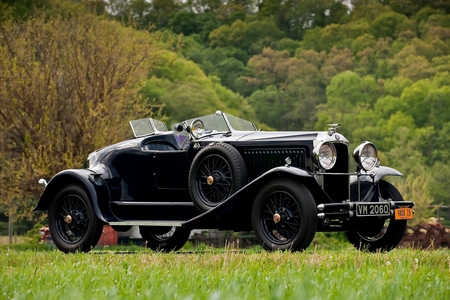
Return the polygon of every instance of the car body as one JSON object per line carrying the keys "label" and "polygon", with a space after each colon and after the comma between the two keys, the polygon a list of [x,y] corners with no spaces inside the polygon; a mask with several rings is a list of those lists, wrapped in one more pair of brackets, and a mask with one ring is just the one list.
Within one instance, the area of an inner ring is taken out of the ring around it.
{"label": "car body", "polygon": [[45,188],[35,210],[48,212],[50,230],[56,246],[64,252],[89,251],[98,242],[103,224],[111,225],[116,231],[126,231],[132,226],[139,226],[142,237],[150,248],[165,251],[178,250],[184,245],[192,229],[212,229],[242,231],[253,231],[263,247],[268,250],[303,250],[308,247],[317,231],[343,231],[355,247],[372,251],[383,250],[388,251],[396,247],[405,232],[407,219],[412,219],[414,203],[404,200],[396,188],[385,180],[385,176],[403,176],[399,171],[379,164],[376,147],[371,142],[364,142],[355,149],[353,156],[357,163],[356,171],[350,172],[349,141],[337,131],[338,124],[332,124],[327,131],[259,131],[253,123],[217,110],[214,114],[183,121],[168,129],[163,122],[153,119],[139,119],[130,122],[135,138],[102,148],[90,154],[83,169],[69,169],[56,174],[47,184],[45,180],[39,180]]}

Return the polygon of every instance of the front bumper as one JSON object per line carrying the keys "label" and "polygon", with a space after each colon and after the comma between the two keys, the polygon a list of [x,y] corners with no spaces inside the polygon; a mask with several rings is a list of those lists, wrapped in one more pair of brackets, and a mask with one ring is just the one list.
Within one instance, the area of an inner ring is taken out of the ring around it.
{"label": "front bumper", "polygon": [[340,203],[331,203],[319,204],[317,207],[318,211],[317,217],[323,220],[365,218],[375,217],[382,218],[394,218],[394,220],[406,220],[413,219],[414,212],[412,209],[414,202],[410,201],[395,201],[373,202],[353,202],[347,201]]}

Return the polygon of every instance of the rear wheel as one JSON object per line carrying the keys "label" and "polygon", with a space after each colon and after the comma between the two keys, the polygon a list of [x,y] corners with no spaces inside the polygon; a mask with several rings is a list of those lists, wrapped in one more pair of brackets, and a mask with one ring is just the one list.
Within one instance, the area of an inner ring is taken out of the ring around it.
{"label": "rear wheel", "polygon": [[139,226],[140,233],[147,247],[155,251],[160,251],[165,252],[176,251],[180,249],[184,246],[188,239],[191,231],[187,229],[181,227],[159,226]]}
{"label": "rear wheel", "polygon": [[255,234],[261,244],[265,249],[270,251],[279,250],[285,250],[302,251],[310,245],[315,234],[317,226],[317,210],[312,196],[308,189],[303,185],[289,180],[274,180],[268,184],[257,194],[252,211],[252,223]]}
{"label": "rear wheel", "polygon": [[60,191],[54,199],[50,206],[48,214],[50,231],[53,240],[58,249],[66,253],[80,251],[88,252],[96,245],[102,233],[103,226],[96,216],[90,201],[85,191],[80,186],[67,186]]}
{"label": "rear wheel", "polygon": [[[400,242],[405,232],[407,224],[407,220],[397,220],[393,217],[386,219],[368,219],[363,223],[359,224],[358,231],[345,232],[347,237],[354,247],[360,250],[366,250],[371,252],[382,251],[389,251],[395,248]],[[395,201],[403,201],[403,198],[397,189],[391,184],[385,181],[380,181],[380,192],[383,199],[391,199]]]}

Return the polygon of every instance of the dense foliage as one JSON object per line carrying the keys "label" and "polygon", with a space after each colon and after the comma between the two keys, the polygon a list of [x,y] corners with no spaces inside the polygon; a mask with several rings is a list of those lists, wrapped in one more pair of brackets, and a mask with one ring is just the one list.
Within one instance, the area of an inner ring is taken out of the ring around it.
{"label": "dense foliage", "polygon": [[129,133],[127,127],[122,125],[123,120],[132,119],[135,113],[150,115],[152,104],[136,97],[139,88],[138,83],[146,78],[149,68],[162,48],[150,34],[122,26],[118,23],[87,15],[75,13],[63,17],[56,16],[46,20],[41,17],[31,17],[22,23],[5,20],[0,27],[0,134],[0,176],[2,183],[0,194],[0,203],[9,208],[9,213],[29,215],[40,191],[36,181],[42,176],[47,177],[58,170],[82,166],[87,154],[93,150],[121,140]]}
{"label": "dense foliage", "polygon": [[[374,0],[228,0],[151,0],[70,1],[66,0],[19,1],[0,1],[0,8],[10,8],[9,13],[17,22],[25,22],[38,12],[47,20],[81,7],[105,18],[116,19],[135,28],[152,32],[151,36],[158,36],[162,47],[158,53],[152,54],[155,61],[144,77],[135,77],[134,84],[144,79],[139,95],[149,103],[163,106],[159,117],[170,122],[220,109],[254,120],[262,127],[280,130],[325,129],[327,123],[343,123],[339,130],[355,145],[369,139],[380,148],[382,163],[398,169],[406,175],[400,185],[404,197],[422,205],[450,203],[446,188],[450,183],[450,166],[446,162],[450,157],[450,116],[448,109],[450,102],[450,1]],[[40,148],[21,147],[15,160],[6,159],[2,163],[3,174],[18,172],[28,154],[56,155],[63,158],[73,152],[54,152],[29,130],[18,135],[15,143],[24,146],[34,141]],[[38,174],[48,177],[58,171],[58,167],[80,166],[82,158],[95,142],[78,149],[79,156],[68,164],[66,159]],[[126,126],[123,116],[132,114],[124,101],[121,114],[107,124]],[[91,134],[74,140],[70,134],[64,141],[92,140],[94,135],[103,143],[103,134]],[[18,186],[17,177],[6,176],[4,183],[7,189]],[[5,43],[0,41],[1,59],[10,63],[13,56],[5,56]],[[80,133],[89,127],[81,121],[72,123]],[[36,180],[37,172],[26,175],[27,185]],[[71,98],[65,93],[58,94],[61,104]],[[47,166],[46,161],[24,164],[29,168],[35,165]],[[52,122],[61,122],[62,118],[52,111]],[[3,145],[9,145],[11,140],[2,132]],[[45,101],[41,95],[27,100],[37,106],[32,100]],[[16,96],[8,93],[7,100],[18,101]],[[11,120],[2,115],[1,122],[11,124]],[[32,126],[46,125],[36,120]],[[62,35],[66,26],[58,26],[60,30]],[[51,107],[41,104],[49,112]],[[0,19],[6,19],[5,12]]]}

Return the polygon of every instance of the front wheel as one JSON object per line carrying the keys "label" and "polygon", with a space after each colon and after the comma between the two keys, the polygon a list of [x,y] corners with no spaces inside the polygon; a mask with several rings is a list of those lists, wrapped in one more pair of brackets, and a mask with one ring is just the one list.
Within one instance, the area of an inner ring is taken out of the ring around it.
{"label": "front wheel", "polygon": [[[405,232],[407,224],[407,220],[396,220],[392,217],[387,219],[375,220],[374,219],[368,220],[360,225],[357,231],[346,232],[347,237],[354,247],[360,250],[366,250],[370,252],[383,251],[389,251],[395,248],[400,242]],[[391,199],[395,201],[403,201],[403,198],[398,190],[391,184],[385,181],[380,181],[380,191],[382,199]]]}
{"label": "front wheel", "polygon": [[48,214],[50,232],[57,248],[66,253],[79,251],[88,252],[96,245],[102,233],[103,226],[96,216],[90,201],[85,191],[80,186],[67,186],[58,193],[51,204]]}
{"label": "front wheel", "polygon": [[140,233],[147,247],[155,251],[160,251],[165,252],[176,251],[180,249],[184,246],[188,239],[190,235],[191,231],[188,229],[180,227],[160,226],[139,226]]}
{"label": "front wheel", "polygon": [[271,251],[282,250],[302,251],[309,246],[313,239],[317,228],[317,211],[314,200],[310,192],[304,185],[288,180],[274,180],[269,183],[257,194],[252,211],[252,222],[254,233],[264,249]]}

